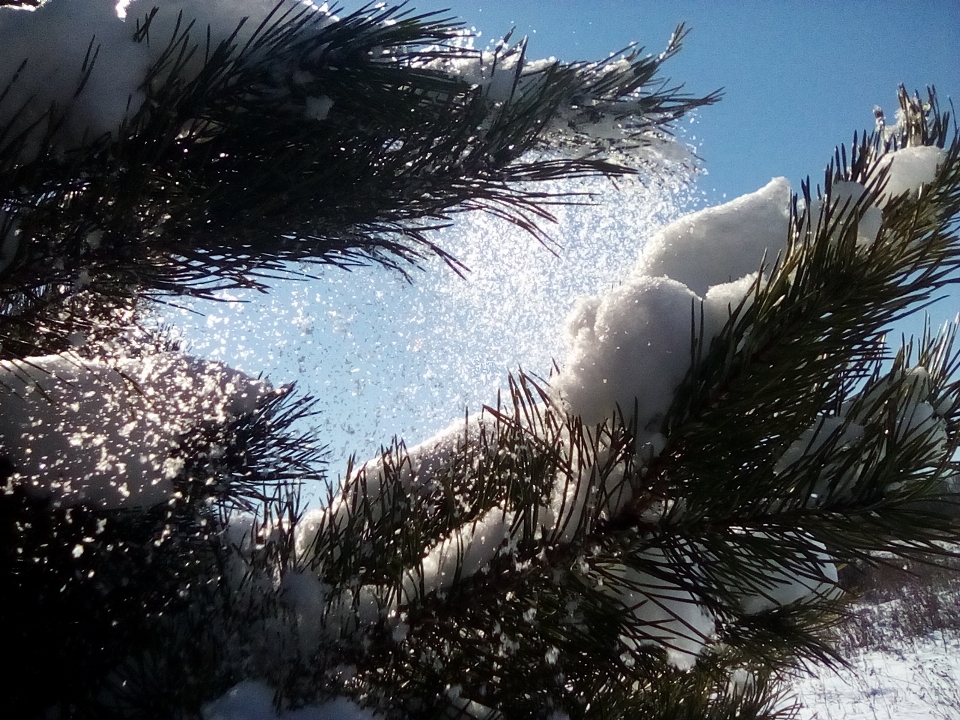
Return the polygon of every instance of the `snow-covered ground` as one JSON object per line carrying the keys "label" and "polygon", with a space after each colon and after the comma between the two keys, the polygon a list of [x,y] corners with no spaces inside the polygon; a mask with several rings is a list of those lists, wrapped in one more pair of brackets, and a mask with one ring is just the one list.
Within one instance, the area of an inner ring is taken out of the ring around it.
{"label": "snow-covered ground", "polygon": [[907,641],[886,651],[874,650],[856,654],[848,658],[852,668],[837,672],[822,667],[813,675],[798,682],[793,689],[804,707],[800,714],[801,720],[957,720],[960,716],[960,635],[938,631],[922,638]]}
{"label": "snow-covered ground", "polygon": [[[886,651],[873,650],[848,656],[851,667],[841,672],[819,667],[808,677],[799,680],[791,689],[802,706],[797,720],[957,720],[960,716],[960,634],[939,632],[918,639],[906,640]],[[204,720],[375,720],[375,716],[344,700],[280,714],[275,713],[272,706],[272,691],[262,684],[248,682],[240,685],[205,709]]]}

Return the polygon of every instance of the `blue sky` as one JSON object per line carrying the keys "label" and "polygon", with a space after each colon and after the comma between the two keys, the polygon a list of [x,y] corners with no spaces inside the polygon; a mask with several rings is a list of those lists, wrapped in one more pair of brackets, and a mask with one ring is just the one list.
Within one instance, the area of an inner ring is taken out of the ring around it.
{"label": "blue sky", "polygon": [[[195,353],[218,359],[251,374],[264,373],[277,384],[297,381],[300,390],[322,399],[315,425],[319,440],[330,445],[334,478],[351,452],[366,460],[396,435],[413,445],[483,404],[494,404],[508,373],[519,367],[546,376],[553,361],[563,361],[563,321],[578,295],[596,293],[616,283],[658,226],[684,211],[754,191],[775,176],[786,175],[795,190],[808,175],[819,181],[836,144],[849,142],[855,130],[873,129],[873,107],[880,103],[892,119],[899,82],[914,90],[935,84],[943,100],[960,97],[960,2],[652,2],[574,1],[452,2],[416,0],[409,5],[416,11],[446,9],[482,34],[478,48],[498,39],[512,28],[529,38],[528,58],[555,56],[564,61],[600,59],[634,41],[658,53],[680,21],[692,29],[682,52],[665,66],[668,75],[699,95],[724,87],[724,100],[682,125],[684,140],[696,145],[706,173],[693,191],[669,182],[650,189],[614,191],[609,184],[594,185],[603,193],[603,208],[564,210],[559,224],[548,229],[564,249],[554,257],[529,237],[480,213],[471,213],[437,239],[474,269],[464,281],[436,262],[410,284],[377,267],[350,273],[327,268],[315,282],[286,283],[267,296],[248,293],[244,302],[206,306],[207,319],[186,313],[165,320],[183,327]],[[949,298],[932,311],[938,323],[960,310],[958,298]]]}

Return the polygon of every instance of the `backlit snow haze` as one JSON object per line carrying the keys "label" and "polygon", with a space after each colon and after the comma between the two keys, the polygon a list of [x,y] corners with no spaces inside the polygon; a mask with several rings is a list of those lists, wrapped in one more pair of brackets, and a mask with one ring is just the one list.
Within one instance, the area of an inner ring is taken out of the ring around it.
{"label": "backlit snow haze", "polygon": [[565,355],[564,324],[578,297],[608,291],[621,281],[649,237],[697,201],[688,160],[651,157],[653,181],[590,179],[554,184],[552,191],[593,194],[566,198],[576,203],[549,207],[558,222],[543,226],[555,244],[547,246],[507,221],[479,212],[457,215],[452,226],[435,232],[434,238],[468,268],[462,278],[437,258],[426,259],[423,271],[413,270],[409,282],[399,273],[372,266],[349,271],[331,267],[304,267],[315,279],[281,280],[265,295],[253,291],[222,293],[223,303],[196,302],[187,309],[161,308],[158,319],[179,329],[192,353],[220,361],[249,374],[264,373],[274,385],[296,382],[298,391],[318,397],[318,415],[312,419],[319,441],[329,446],[332,476],[342,472],[351,453],[361,462],[372,457],[396,436],[413,446],[464,414],[495,403],[509,373],[522,369],[546,379]]}

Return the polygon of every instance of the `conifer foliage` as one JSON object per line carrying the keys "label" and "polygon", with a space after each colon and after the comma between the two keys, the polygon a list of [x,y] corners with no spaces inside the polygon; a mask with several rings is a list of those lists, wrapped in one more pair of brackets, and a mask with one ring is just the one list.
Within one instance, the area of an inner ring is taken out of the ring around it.
{"label": "conifer foliage", "polygon": [[[953,282],[960,265],[960,137],[931,90],[925,101],[901,89],[899,118],[839,149],[818,187],[805,182],[796,196],[782,178],[751,195],[675,223],[659,233],[611,294],[581,300],[569,322],[570,355],[549,381],[518,374],[499,400],[416,447],[397,442],[374,461],[351,466],[320,507],[300,507],[298,486],[326,479],[321,439],[296,434],[312,399],[185,353],[172,340],[140,327],[152,304],[239,287],[268,288],[293,271],[323,273],[372,262],[403,273],[430,253],[461,269],[431,233],[458,212],[485,211],[505,217],[539,238],[557,197],[537,189],[537,181],[593,174],[643,174],[648,155],[670,145],[670,123],[719,96],[692,97],[660,78],[661,65],[681,47],[682,26],[657,57],[632,48],[597,64],[530,61],[521,42],[475,52],[454,20],[400,6],[372,5],[345,15],[307,3],[131,2],[121,22],[111,5],[50,0],[35,10],[0,7],[0,36],[34,38],[72,31],[53,72],[31,42],[0,54],[0,542],[0,636],[17,665],[4,676],[0,712],[5,717],[230,718],[231,702],[266,702],[265,714],[304,707],[311,717],[462,718],[771,718],[791,715],[781,682],[805,660],[836,661],[821,631],[841,618],[845,600],[836,569],[846,563],[943,556],[960,537],[952,507],[960,424],[960,362],[952,326],[889,350],[884,333]],[[126,70],[104,83],[105,61],[120,57]],[[50,692],[32,692],[40,675]]]}

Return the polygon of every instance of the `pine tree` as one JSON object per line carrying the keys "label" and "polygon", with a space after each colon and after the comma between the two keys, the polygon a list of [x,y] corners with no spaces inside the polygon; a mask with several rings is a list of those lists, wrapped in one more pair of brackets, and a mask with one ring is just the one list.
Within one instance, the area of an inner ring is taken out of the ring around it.
{"label": "pine tree", "polygon": [[[575,352],[548,381],[518,374],[501,399],[415,448],[397,442],[374,461],[350,467],[320,509],[299,506],[298,484],[326,478],[321,443],[294,430],[313,401],[218,365],[186,357],[174,341],[140,326],[151,305],[242,286],[268,290],[299,262],[319,274],[370,262],[403,273],[431,254],[460,269],[431,232],[459,212],[484,210],[505,217],[539,238],[555,197],[536,189],[538,180],[642,173],[644,152],[668,139],[671,122],[719,96],[691,97],[659,78],[660,66],[681,47],[682,26],[658,57],[631,48],[600,63],[531,62],[522,42],[476,54],[452,19],[375,5],[344,16],[290,0],[238,24],[215,25],[200,2],[129,9],[125,26],[97,6],[87,17],[107,39],[120,27],[143,76],[110,97],[98,82],[109,46],[83,40],[81,64],[52,97],[38,81],[36,56],[0,68],[0,438],[6,492],[0,496],[0,636],[17,665],[3,680],[3,717],[194,717],[238,683],[264,683],[281,709],[342,700],[387,717],[788,718],[782,682],[806,660],[840,662],[823,633],[844,616],[838,565],[945,557],[958,537],[953,479],[960,413],[960,380],[952,326],[889,351],[884,337],[893,322],[927,303],[954,280],[960,261],[960,137],[931,91],[925,102],[900,90],[901,118],[839,149],[818,188],[807,182],[796,197],[780,183],[667,231],[615,294],[580,306]],[[684,256],[701,251],[694,229],[734,217],[741,229],[718,281]],[[34,12],[0,9],[0,31],[69,18],[74,6],[55,0]],[[637,330],[661,335],[681,352],[623,350]],[[52,688],[44,697],[28,690],[37,675]],[[115,128],[96,125],[114,107]]]}

